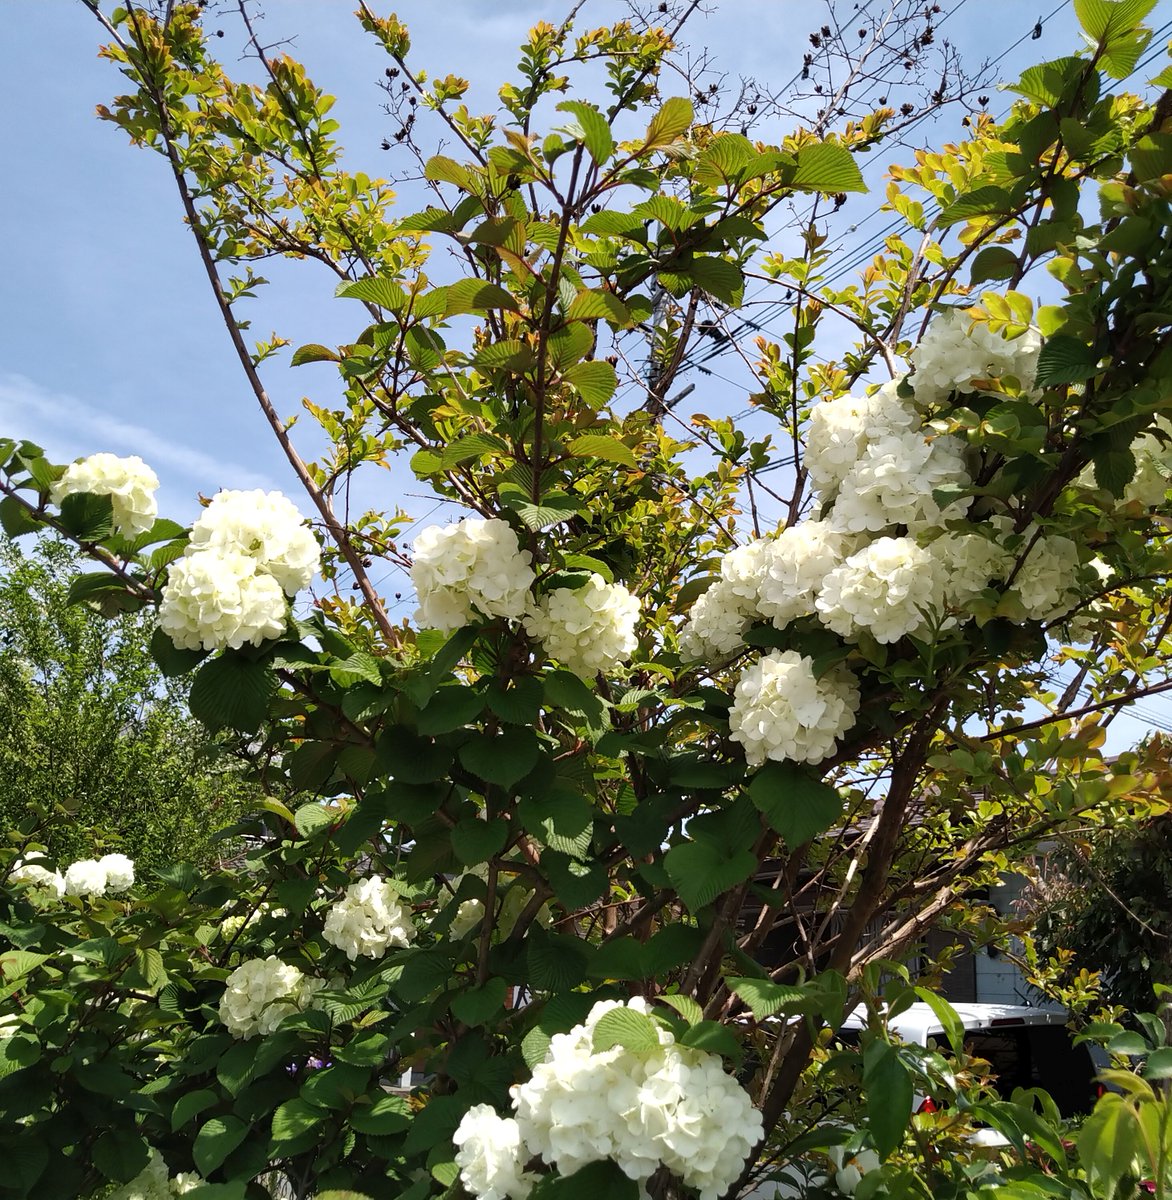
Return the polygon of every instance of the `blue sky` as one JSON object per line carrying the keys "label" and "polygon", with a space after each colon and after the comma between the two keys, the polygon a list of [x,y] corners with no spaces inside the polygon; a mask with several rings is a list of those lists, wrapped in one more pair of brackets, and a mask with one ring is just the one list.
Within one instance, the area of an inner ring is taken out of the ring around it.
{"label": "blue sky", "polygon": [[[4,131],[5,183],[0,190],[0,227],[5,234],[0,349],[0,435],[33,438],[60,462],[98,450],[140,454],[159,471],[161,511],[182,520],[194,515],[196,495],[227,487],[281,487],[308,510],[245,384],[213,305],[168,172],[159,157],[128,145],[123,133],[93,116],[120,88],[116,70],[96,57],[102,31],[77,0],[5,0],[0,56],[13,114]],[[290,52],[304,60],[317,84],[335,95],[348,167],[380,176],[405,164],[378,148],[393,126],[381,109],[380,79],[387,60],[354,21],[348,0],[266,0],[265,40],[295,36]],[[495,87],[512,72],[518,44],[534,20],[560,21],[565,0],[405,0],[396,9],[412,30],[414,60],[433,74],[451,71],[474,80],[473,107],[494,108]],[[776,85],[790,78],[824,9],[805,0],[716,0],[689,28],[691,44],[709,49],[718,69]],[[1000,76],[1011,79],[1033,61],[1074,51],[1079,42],[1071,3],[1026,8],[1017,0],[944,0],[939,33],[952,39],[970,64],[997,58]],[[333,280],[307,264],[263,266],[274,283],[248,311],[257,337],[274,330],[297,344],[346,340],[355,332],[354,302],[333,300]],[[331,404],[336,376],[328,366],[291,370],[285,357],[265,368],[266,384],[284,414],[298,411],[302,395]],[[751,379],[742,364],[729,360],[711,364],[719,374],[691,376],[697,386],[684,411],[733,412],[743,407]],[[844,250],[862,243],[888,220],[876,218],[882,166],[903,153],[877,154],[869,172],[879,189],[852,202],[858,233],[844,231]],[[401,502],[418,516],[440,519],[403,467],[386,480],[383,503]],[[236,25],[225,19],[221,46],[229,72],[248,77]],[[615,0],[588,0],[581,19],[591,25],[614,19],[623,11]],[[952,107],[928,136],[937,142],[961,136],[962,109]],[[1164,26],[1172,0],[1162,0],[1149,23]],[[408,191],[400,197],[408,212],[424,202]],[[398,591],[407,581],[386,576],[386,591]],[[1038,18],[1045,18],[1040,40],[1027,36]],[[773,139],[788,131],[779,125],[757,133]],[[994,94],[994,112],[1009,103]]]}

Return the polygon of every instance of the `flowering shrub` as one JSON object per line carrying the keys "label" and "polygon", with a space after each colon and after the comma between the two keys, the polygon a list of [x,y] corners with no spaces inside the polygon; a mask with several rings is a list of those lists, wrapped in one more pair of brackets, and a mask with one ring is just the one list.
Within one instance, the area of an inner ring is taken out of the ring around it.
{"label": "flowering shrub", "polygon": [[97,453],[70,464],[52,486],[50,494],[54,504],[61,505],[68,496],[87,495],[108,497],[111,501],[113,528],[124,537],[130,540],[151,528],[159,511],[155,496],[160,483],[154,471],[137,456],[123,458],[107,453]]}
{"label": "flowering shrub", "polygon": [[[102,613],[159,605],[152,655],[166,676],[191,676],[190,708],[253,772],[263,800],[225,835],[235,858],[203,871],[178,862],[135,882],[127,862],[87,859],[56,876],[34,811],[0,851],[0,1030],[0,1192],[29,1200],[194,1186],[210,1200],[343,1195],[520,1199],[717,1200],[778,1177],[796,1151],[846,1144],[823,1119],[839,1093],[853,1096],[881,1165],[857,1182],[862,1196],[896,1179],[900,1196],[934,1196],[900,1167],[923,1057],[871,1035],[844,1085],[828,1041],[853,998],[889,987],[929,928],[968,942],[996,932],[976,897],[1039,841],[1169,806],[1172,780],[1161,744],[1105,754],[1106,722],[1168,679],[1166,499],[1146,477],[1127,495],[1169,416],[1167,289],[1172,263],[1163,108],[1116,87],[1148,37],[1130,3],[1076,5],[1094,52],[1027,73],[1004,123],[974,115],[965,141],[893,171],[887,202],[916,227],[851,284],[835,286],[823,203],[790,250],[765,248],[766,226],[801,194],[840,198],[865,186],[854,156],[902,127],[894,109],[826,111],[818,126],[769,147],[671,94],[673,36],[637,20],[591,31],[538,23],[494,115],[476,115],[461,101],[466,81],[412,68],[404,25],[361,5],[359,22],[386,54],[406,142],[416,120],[447,122],[449,153],[423,159],[436,204],[399,213],[385,182],[342,168],[328,96],[245,29],[265,86],[230,80],[198,5],[128,6],[107,17],[105,50],[127,82],[103,116],[165,155],[244,378],[303,486],[323,548],[287,499],[263,493],[219,493],[190,529],[162,517],[131,540],[118,525],[118,489],[69,491],[78,477],[29,442],[0,441],[0,520],[9,536],[52,529],[96,559],[70,596]],[[297,347],[287,365],[317,364],[305,410],[322,430],[309,460],[263,377],[282,370],[283,338],[247,345],[244,308],[265,295],[256,262],[282,256],[335,278],[344,343]],[[703,334],[718,352],[743,300],[747,268],[789,293],[785,340],[745,346],[760,436],[727,417],[687,413],[676,385]],[[393,468],[463,516],[403,543],[408,514],[358,510]],[[609,82],[606,110],[572,97],[579,67]],[[1044,271],[1068,291],[1040,309],[1025,289]],[[931,16],[908,7],[906,44],[924,54]],[[1068,663],[1078,686],[1052,683]]]}

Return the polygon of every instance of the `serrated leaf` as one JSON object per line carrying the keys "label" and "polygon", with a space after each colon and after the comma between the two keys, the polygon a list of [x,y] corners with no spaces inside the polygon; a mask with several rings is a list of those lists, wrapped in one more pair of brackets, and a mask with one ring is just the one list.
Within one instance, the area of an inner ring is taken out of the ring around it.
{"label": "serrated leaf", "polygon": [[572,440],[568,447],[570,453],[578,457],[593,457],[620,464],[635,469],[637,464],[633,450],[619,439],[597,434],[584,434]]}
{"label": "serrated leaf", "polygon": [[664,866],[678,894],[690,911],[695,913],[710,904],[721,895],[750,876],[757,866],[757,857],[749,850],[725,854],[713,845],[696,842],[686,842],[672,848],[664,858]]}
{"label": "serrated leaf", "polygon": [[1090,39],[1095,43],[1109,41],[1135,29],[1155,6],[1156,0],[1074,0],[1073,8],[1080,25]]}
{"label": "serrated leaf", "polygon": [[482,780],[508,789],[534,769],[540,756],[541,746],[536,734],[530,729],[510,728],[494,736],[484,732],[460,747],[459,754],[461,763]]}
{"label": "serrated leaf", "polygon": [[191,712],[211,729],[231,728],[244,733],[256,732],[268,716],[269,706],[279,687],[279,679],[268,665],[226,652],[203,665],[195,675],[189,697]]}
{"label": "serrated leaf", "polygon": [[1094,348],[1076,338],[1063,334],[1056,334],[1045,341],[1039,354],[1035,376],[1037,387],[1049,387],[1062,384],[1081,383],[1098,373],[1098,355]]}
{"label": "serrated leaf", "polygon": [[471,816],[462,820],[451,829],[451,842],[453,851],[466,867],[473,867],[486,862],[502,850],[508,840],[509,830],[508,822],[503,820],[482,820]]}
{"label": "serrated leaf", "polygon": [[116,1182],[125,1183],[133,1179],[145,1169],[149,1160],[150,1148],[141,1136],[130,1131],[111,1129],[101,1134],[94,1144],[91,1152],[93,1165],[107,1178]]}
{"label": "serrated leaf", "polygon": [[828,829],[842,816],[842,800],[836,790],[818,779],[806,769],[788,762],[767,762],[750,781],[748,791],[753,804],[765,817],[772,828],[784,838],[788,848],[793,850]]}
{"label": "serrated leaf", "polygon": [[328,1116],[328,1112],[310,1104],[300,1098],[295,1098],[280,1105],[273,1114],[271,1128],[272,1138],[275,1143],[294,1141],[324,1122]]}
{"label": "serrated leaf", "polygon": [[574,364],[562,373],[562,381],[572,386],[578,393],[584,402],[597,411],[609,401],[617,389],[617,375],[614,367],[604,361],[597,360]]}
{"label": "serrated leaf", "polygon": [[795,172],[791,181],[795,188],[832,194],[844,192],[864,192],[868,190],[853,155],[843,145],[827,142],[822,142],[802,147],[797,153]]}
{"label": "serrated leaf", "polygon": [[440,457],[440,466],[446,470],[461,464],[490,454],[505,452],[508,448],[504,440],[494,435],[485,433],[476,433],[457,439],[445,446]]}
{"label": "serrated leaf", "polygon": [[375,1136],[385,1136],[401,1132],[410,1126],[411,1107],[404,1098],[397,1096],[381,1096],[367,1107],[357,1107],[352,1110],[348,1119],[349,1125],[360,1133]]}
{"label": "serrated leaf", "polygon": [[760,1021],[781,1013],[798,1013],[807,1005],[807,995],[799,988],[777,984],[766,979],[731,977],[725,980],[727,985],[750,1009],[755,1019]]}
{"label": "serrated leaf", "polygon": [[218,1102],[218,1095],[209,1089],[200,1089],[181,1096],[175,1101],[171,1114],[171,1128],[173,1132],[180,1129],[196,1116]]}
{"label": "serrated leaf", "polygon": [[465,1024],[471,1026],[483,1025],[500,1010],[504,1003],[508,989],[507,981],[500,977],[493,977],[484,984],[476,987],[461,989],[451,1002],[452,1014]]}
{"label": "serrated leaf", "polygon": [[970,280],[973,285],[986,281],[993,280],[999,281],[1011,278],[1018,268],[1018,257],[1006,246],[989,246],[979,252],[973,261],[971,269]]}
{"label": "serrated leaf", "polygon": [[89,542],[99,542],[114,534],[113,504],[110,496],[87,493],[74,493],[63,497],[60,506],[60,522],[67,531],[79,540]]}
{"label": "serrated leaf", "polygon": [[517,300],[501,287],[476,279],[465,279],[449,286],[446,291],[444,312],[445,316],[464,314],[483,314],[492,309],[518,310]]}
{"label": "serrated leaf", "polygon": [[632,324],[631,316],[625,305],[616,297],[610,293],[602,291],[582,291],[576,295],[566,311],[566,320],[570,322],[603,319],[620,328],[626,328]]}
{"label": "serrated leaf", "polygon": [[650,122],[644,140],[645,148],[652,149],[660,148],[670,145],[688,131],[693,123],[694,111],[691,101],[683,97],[669,97]]}
{"label": "serrated leaf", "polygon": [[42,523],[33,516],[25,505],[16,496],[7,496],[0,500],[0,525],[8,537],[14,538],[42,529]]}
{"label": "serrated leaf", "polygon": [[636,1054],[657,1051],[660,1045],[656,1025],[649,1016],[628,1007],[620,1006],[605,1013],[595,1026],[592,1037],[592,1048],[597,1053],[602,1053],[617,1046]]}
{"label": "serrated leaf", "polygon": [[661,994],[655,999],[672,1007],[690,1026],[695,1025],[703,1020],[703,1009],[696,1000],[689,996],[676,994]]}
{"label": "serrated leaf", "polygon": [[248,1128],[237,1116],[214,1117],[204,1124],[193,1143],[192,1152],[196,1167],[203,1176],[209,1175],[220,1166],[227,1157],[247,1136]]}
{"label": "serrated leaf", "polygon": [[592,838],[594,809],[585,797],[563,788],[539,799],[525,799],[518,809],[522,820],[542,843],[552,849],[578,859],[586,859]]}
{"label": "serrated leaf", "polygon": [[352,282],[346,282],[339,285],[335,294],[340,298],[353,298],[397,313],[407,309],[408,297],[402,286],[388,277],[368,276]]}
{"label": "serrated leaf", "polygon": [[72,605],[82,604],[93,597],[103,593],[127,591],[125,582],[107,570],[76,576],[71,580],[67,596],[67,604]]}
{"label": "serrated leaf", "polygon": [[301,346],[294,351],[291,360],[291,366],[297,366],[310,363],[325,361],[337,362],[341,359],[336,351],[324,345],[311,343]]}
{"label": "serrated leaf", "polygon": [[1009,192],[1002,188],[991,186],[982,186],[962,195],[942,210],[937,219],[937,224],[942,228],[978,216],[1008,213],[1012,208],[1013,201]]}
{"label": "serrated leaf", "polygon": [[723,258],[715,256],[698,256],[693,258],[686,268],[686,273],[700,289],[729,305],[739,304],[743,296],[743,276],[739,266]]}
{"label": "serrated leaf", "polygon": [[435,155],[428,160],[424,169],[424,175],[426,179],[439,182],[448,182],[466,190],[470,190],[472,176],[469,169],[450,158],[442,155]]}
{"label": "serrated leaf", "polygon": [[428,735],[439,735],[470,725],[482,712],[485,702],[483,694],[476,690],[461,684],[448,684],[437,688],[417,718],[417,728],[420,733]]}
{"label": "serrated leaf", "polygon": [[1128,485],[1135,476],[1137,465],[1135,456],[1128,448],[1097,453],[1093,459],[1094,476],[1096,485],[1107,490],[1117,498],[1122,497]]}
{"label": "serrated leaf", "polygon": [[536,532],[541,531],[568,520],[582,511],[581,502],[573,497],[561,493],[551,492],[544,495],[538,503],[534,504],[514,493],[499,493],[502,502],[512,509],[526,527]]}
{"label": "serrated leaf", "polygon": [[606,162],[614,152],[615,144],[609,125],[604,115],[591,105],[578,101],[569,100],[560,102],[557,106],[558,111],[565,111],[570,113],[577,119],[578,131],[568,127],[561,127],[576,138],[580,129],[581,140],[594,161],[600,165]]}

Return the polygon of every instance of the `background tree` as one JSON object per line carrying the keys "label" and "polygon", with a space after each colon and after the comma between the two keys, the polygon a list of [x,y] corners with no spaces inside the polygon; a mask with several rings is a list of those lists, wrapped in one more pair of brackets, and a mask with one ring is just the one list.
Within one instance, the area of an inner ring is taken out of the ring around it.
{"label": "background tree", "polygon": [[98,847],[126,852],[145,871],[181,860],[200,862],[220,857],[227,847],[213,838],[216,831],[233,823],[243,808],[256,802],[256,789],[245,781],[225,739],[210,734],[187,710],[188,683],[164,677],[150,654],[150,640],[156,624],[149,612],[125,613],[109,620],[85,605],[70,604],[69,589],[79,563],[77,554],[61,540],[43,537],[24,549],[8,539],[0,540],[0,772],[0,825],[12,830],[44,808],[36,836],[56,859],[89,858]]}

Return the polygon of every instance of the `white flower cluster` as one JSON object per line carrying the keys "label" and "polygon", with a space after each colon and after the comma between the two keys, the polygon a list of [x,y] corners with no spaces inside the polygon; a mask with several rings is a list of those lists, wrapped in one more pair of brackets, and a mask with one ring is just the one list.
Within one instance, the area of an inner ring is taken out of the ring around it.
{"label": "white flower cluster", "polygon": [[970,390],[979,381],[997,382],[1008,377],[1015,379],[1024,391],[1029,391],[1033,386],[1042,342],[1039,334],[1031,328],[1012,340],[991,331],[986,322],[975,322],[958,309],[936,315],[918,346],[911,352],[910,361],[915,369],[911,379],[917,400],[923,403],[934,403],[956,390]]}
{"label": "white flower cluster", "polygon": [[818,679],[813,673],[813,660],[794,651],[773,651],[745,669],[737,682],[729,719],[732,740],[742,743],[749,766],[758,766],[767,760],[819,763],[832,754],[839,739],[854,725],[860,701],[856,678],[847,669],[839,667]]}
{"label": "white flower cluster", "polygon": [[132,539],[150,529],[156,519],[158,510],[155,493],[160,483],[154,471],[137,456],[119,457],[109,453],[98,453],[69,464],[61,478],[52,485],[49,497],[58,506],[66,496],[79,493],[110,496],[115,530],[125,538]]}
{"label": "white flower cluster", "polygon": [[196,650],[235,649],[279,636],[286,626],[287,598],[308,584],[320,565],[320,547],[293,504],[278,492],[223,491],[214,498],[196,522],[184,557],[172,565],[159,609],[160,626],[178,648]]}
{"label": "white flower cluster", "polygon": [[[1135,461],[1135,472],[1125,488],[1122,498],[1123,503],[1136,502],[1146,509],[1163,503],[1168,489],[1172,484],[1172,423],[1163,417],[1157,417],[1152,427],[1134,438],[1129,447]],[[1098,487],[1093,466],[1087,465],[1076,482],[1083,487],[1094,488]]]}
{"label": "white flower cluster", "polygon": [[547,654],[574,673],[587,679],[613,668],[630,658],[637,646],[635,631],[640,611],[639,599],[620,584],[608,584],[598,573],[593,573],[581,588],[556,588],[544,594],[525,622],[527,632],[542,643]]}
{"label": "white flower cluster", "polygon": [[66,869],[63,879],[63,890],[65,895],[82,897],[87,896],[101,896],[125,892],[133,885],[135,878],[133,861],[124,854],[116,853],[106,855],[97,860],[90,859],[74,862]]}
{"label": "white flower cluster", "polygon": [[[535,1066],[531,1080],[512,1089],[515,1120],[489,1115],[481,1105],[467,1113],[455,1136],[462,1184],[482,1200],[523,1200],[534,1182],[523,1168],[536,1155],[565,1177],[589,1163],[610,1158],[628,1177],[644,1185],[661,1166],[699,1192],[700,1200],[715,1200],[734,1182],[763,1130],[762,1118],[736,1080],[725,1072],[718,1056],[678,1045],[668,1030],[658,1029],[659,1046],[637,1054],[620,1046],[601,1052],[593,1050],[594,1029],[606,1014],[621,1005],[608,1000],[594,1005],[585,1023],[553,1037],[543,1062]],[[647,1015],[647,1002],[635,999],[626,1006]]]}
{"label": "white flower cluster", "polygon": [[307,977],[297,968],[282,961],[275,955],[245,962],[228,977],[219,1007],[220,1020],[233,1036],[244,1039],[273,1032],[283,1019],[310,1007],[314,996],[325,985],[323,981]]}
{"label": "white flower cluster", "polygon": [[887,383],[867,397],[846,396],[819,403],[812,409],[806,433],[806,454],[804,463],[814,489],[822,495],[829,495],[838,487],[871,444],[886,438],[918,430],[921,420],[914,408],[899,398],[895,383]]}
{"label": "white flower cluster", "polygon": [[9,878],[9,883],[23,885],[30,888],[39,889],[51,894],[59,900],[65,893],[65,880],[61,873],[46,866],[44,856],[38,852],[33,852],[14,862]]}
{"label": "white flower cluster", "polygon": [[449,633],[481,617],[519,620],[529,608],[529,591],[535,579],[530,552],[522,550],[513,529],[501,519],[467,518],[447,527],[428,527],[415,538],[411,577],[420,603],[414,619],[421,626]]}
{"label": "white flower cluster", "polygon": [[410,908],[402,904],[395,886],[377,874],[348,886],[343,898],[331,907],[325,919],[323,935],[326,941],[343,950],[351,962],[360,955],[372,958],[381,958],[391,946],[406,947],[416,935]]}
{"label": "white flower cluster", "polygon": [[181,1172],[172,1178],[165,1162],[157,1150],[151,1148],[147,1167],[137,1176],[108,1195],[107,1200],[171,1200],[171,1197],[185,1195],[203,1185],[204,1181],[198,1174],[191,1172]]}

